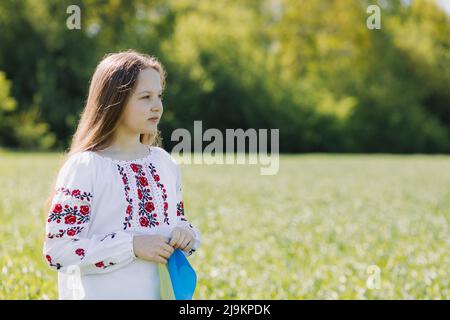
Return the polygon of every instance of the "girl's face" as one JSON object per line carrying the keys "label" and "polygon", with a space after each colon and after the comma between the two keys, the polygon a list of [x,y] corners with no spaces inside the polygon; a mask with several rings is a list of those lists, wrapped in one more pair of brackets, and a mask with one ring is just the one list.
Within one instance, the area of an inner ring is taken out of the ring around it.
{"label": "girl's face", "polygon": [[[123,122],[123,126],[130,131],[139,134],[146,134],[156,132],[158,124],[163,112],[162,97],[162,86],[159,72],[152,68],[147,68],[142,70],[141,70],[138,76],[136,87],[134,91],[130,96],[125,108]],[[155,120],[148,120],[154,117],[158,118]]]}

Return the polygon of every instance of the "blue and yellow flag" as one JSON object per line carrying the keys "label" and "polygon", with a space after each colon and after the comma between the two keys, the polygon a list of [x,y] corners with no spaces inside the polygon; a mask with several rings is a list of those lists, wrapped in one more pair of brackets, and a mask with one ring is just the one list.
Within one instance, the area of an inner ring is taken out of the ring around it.
{"label": "blue and yellow flag", "polygon": [[171,256],[166,264],[158,263],[160,282],[160,294],[162,300],[191,300],[195,290],[197,280],[195,271],[190,264],[184,252],[180,249],[176,249]]}

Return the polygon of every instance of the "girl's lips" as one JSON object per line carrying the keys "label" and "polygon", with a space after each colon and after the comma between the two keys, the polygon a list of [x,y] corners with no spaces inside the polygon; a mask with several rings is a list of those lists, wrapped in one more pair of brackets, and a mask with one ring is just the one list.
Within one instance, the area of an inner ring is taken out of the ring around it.
{"label": "girl's lips", "polygon": [[150,118],[147,120],[154,122],[158,122],[159,120],[159,118],[157,117],[152,117],[154,118]]}

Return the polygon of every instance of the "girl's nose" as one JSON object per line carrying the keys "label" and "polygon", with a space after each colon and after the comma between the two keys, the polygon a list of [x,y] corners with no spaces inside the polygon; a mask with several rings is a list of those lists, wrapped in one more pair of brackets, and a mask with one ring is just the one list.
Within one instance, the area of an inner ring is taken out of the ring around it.
{"label": "girl's nose", "polygon": [[153,106],[151,109],[152,112],[155,113],[159,112],[161,108],[162,107],[157,106]]}
{"label": "girl's nose", "polygon": [[160,102],[156,102],[158,103],[153,104],[151,108],[151,111],[157,113],[155,112],[159,112],[162,108],[162,104]]}

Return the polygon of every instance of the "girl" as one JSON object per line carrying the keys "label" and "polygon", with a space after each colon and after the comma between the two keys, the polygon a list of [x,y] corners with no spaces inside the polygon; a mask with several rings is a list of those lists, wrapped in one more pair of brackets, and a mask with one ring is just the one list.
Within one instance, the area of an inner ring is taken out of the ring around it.
{"label": "girl", "polygon": [[180,248],[188,257],[200,246],[200,231],[188,222],[184,213],[180,171],[178,165],[168,152],[159,147],[159,133],[157,126],[163,112],[161,97],[166,75],[164,68],[156,58],[129,50],[107,55],[98,65],[91,79],[87,101],[68,153],[56,179],[52,195],[48,201],[49,205],[43,253],[49,266],[58,272],[59,299],[160,299],[158,263],[165,263],[176,248]]}

